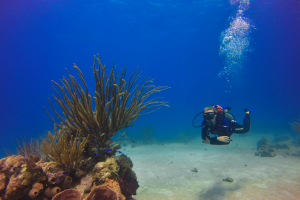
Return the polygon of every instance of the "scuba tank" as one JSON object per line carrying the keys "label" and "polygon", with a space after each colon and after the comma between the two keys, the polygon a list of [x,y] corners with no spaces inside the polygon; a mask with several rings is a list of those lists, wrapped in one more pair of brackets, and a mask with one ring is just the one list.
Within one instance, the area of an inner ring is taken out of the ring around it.
{"label": "scuba tank", "polygon": [[231,107],[227,106],[213,105],[213,107],[215,107],[217,111],[216,122],[216,124],[223,124],[224,117],[225,118],[227,119],[229,123],[233,121],[235,122],[235,117],[230,113]]}

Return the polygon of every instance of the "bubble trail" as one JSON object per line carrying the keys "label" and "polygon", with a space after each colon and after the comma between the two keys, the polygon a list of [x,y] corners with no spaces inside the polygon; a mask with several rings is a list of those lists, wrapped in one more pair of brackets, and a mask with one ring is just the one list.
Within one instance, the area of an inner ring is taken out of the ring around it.
{"label": "bubble trail", "polygon": [[227,79],[230,77],[237,75],[243,66],[243,63],[246,58],[245,53],[246,52],[250,51],[250,39],[249,35],[251,30],[252,24],[251,26],[250,20],[243,16],[244,11],[249,8],[249,0],[230,0],[231,5],[239,4],[238,10],[235,17],[231,18],[230,27],[221,33],[220,38],[220,43],[219,55],[224,57],[224,67],[222,71],[217,75],[220,77],[224,77]]}

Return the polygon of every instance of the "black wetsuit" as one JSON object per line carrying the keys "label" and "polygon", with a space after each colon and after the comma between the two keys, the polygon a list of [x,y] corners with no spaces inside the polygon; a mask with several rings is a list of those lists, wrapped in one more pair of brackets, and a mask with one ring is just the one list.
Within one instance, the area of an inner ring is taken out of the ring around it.
{"label": "black wetsuit", "polygon": [[206,120],[203,121],[202,136],[202,140],[206,140],[206,138],[210,140],[210,144],[215,145],[225,145],[230,144],[230,142],[226,143],[218,141],[216,137],[211,137],[210,138],[209,133],[211,133],[218,136],[226,136],[231,137],[233,133],[241,134],[248,133],[250,130],[251,123],[250,118],[250,114],[245,114],[245,119],[244,117],[243,125],[241,125],[235,122],[230,122],[225,118],[218,124],[210,126],[211,125],[207,124]]}

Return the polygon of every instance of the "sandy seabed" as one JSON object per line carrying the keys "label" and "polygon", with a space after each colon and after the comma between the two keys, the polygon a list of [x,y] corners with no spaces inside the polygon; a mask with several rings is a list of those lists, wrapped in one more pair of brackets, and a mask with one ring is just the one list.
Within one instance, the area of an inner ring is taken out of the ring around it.
{"label": "sandy seabed", "polygon": [[[300,157],[284,157],[280,155],[273,157],[261,157],[255,156],[257,141],[263,137],[261,136],[250,135],[245,137],[234,135],[233,140],[230,145],[223,146],[205,145],[198,139],[186,145],[177,143],[163,145],[152,145],[140,146],[133,148],[127,146],[124,153],[131,158],[134,164],[133,170],[136,172],[140,186],[135,197],[138,200],[230,200],[296,200],[300,200]],[[233,183],[222,181],[228,176],[234,179]],[[198,172],[191,172],[193,168],[198,168]]]}

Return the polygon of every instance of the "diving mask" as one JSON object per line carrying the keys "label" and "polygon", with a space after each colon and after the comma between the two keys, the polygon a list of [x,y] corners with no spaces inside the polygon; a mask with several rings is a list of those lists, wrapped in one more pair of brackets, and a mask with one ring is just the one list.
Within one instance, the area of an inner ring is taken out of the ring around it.
{"label": "diving mask", "polygon": [[203,114],[203,118],[206,120],[210,120],[214,119],[215,113],[211,112],[208,112]]}

